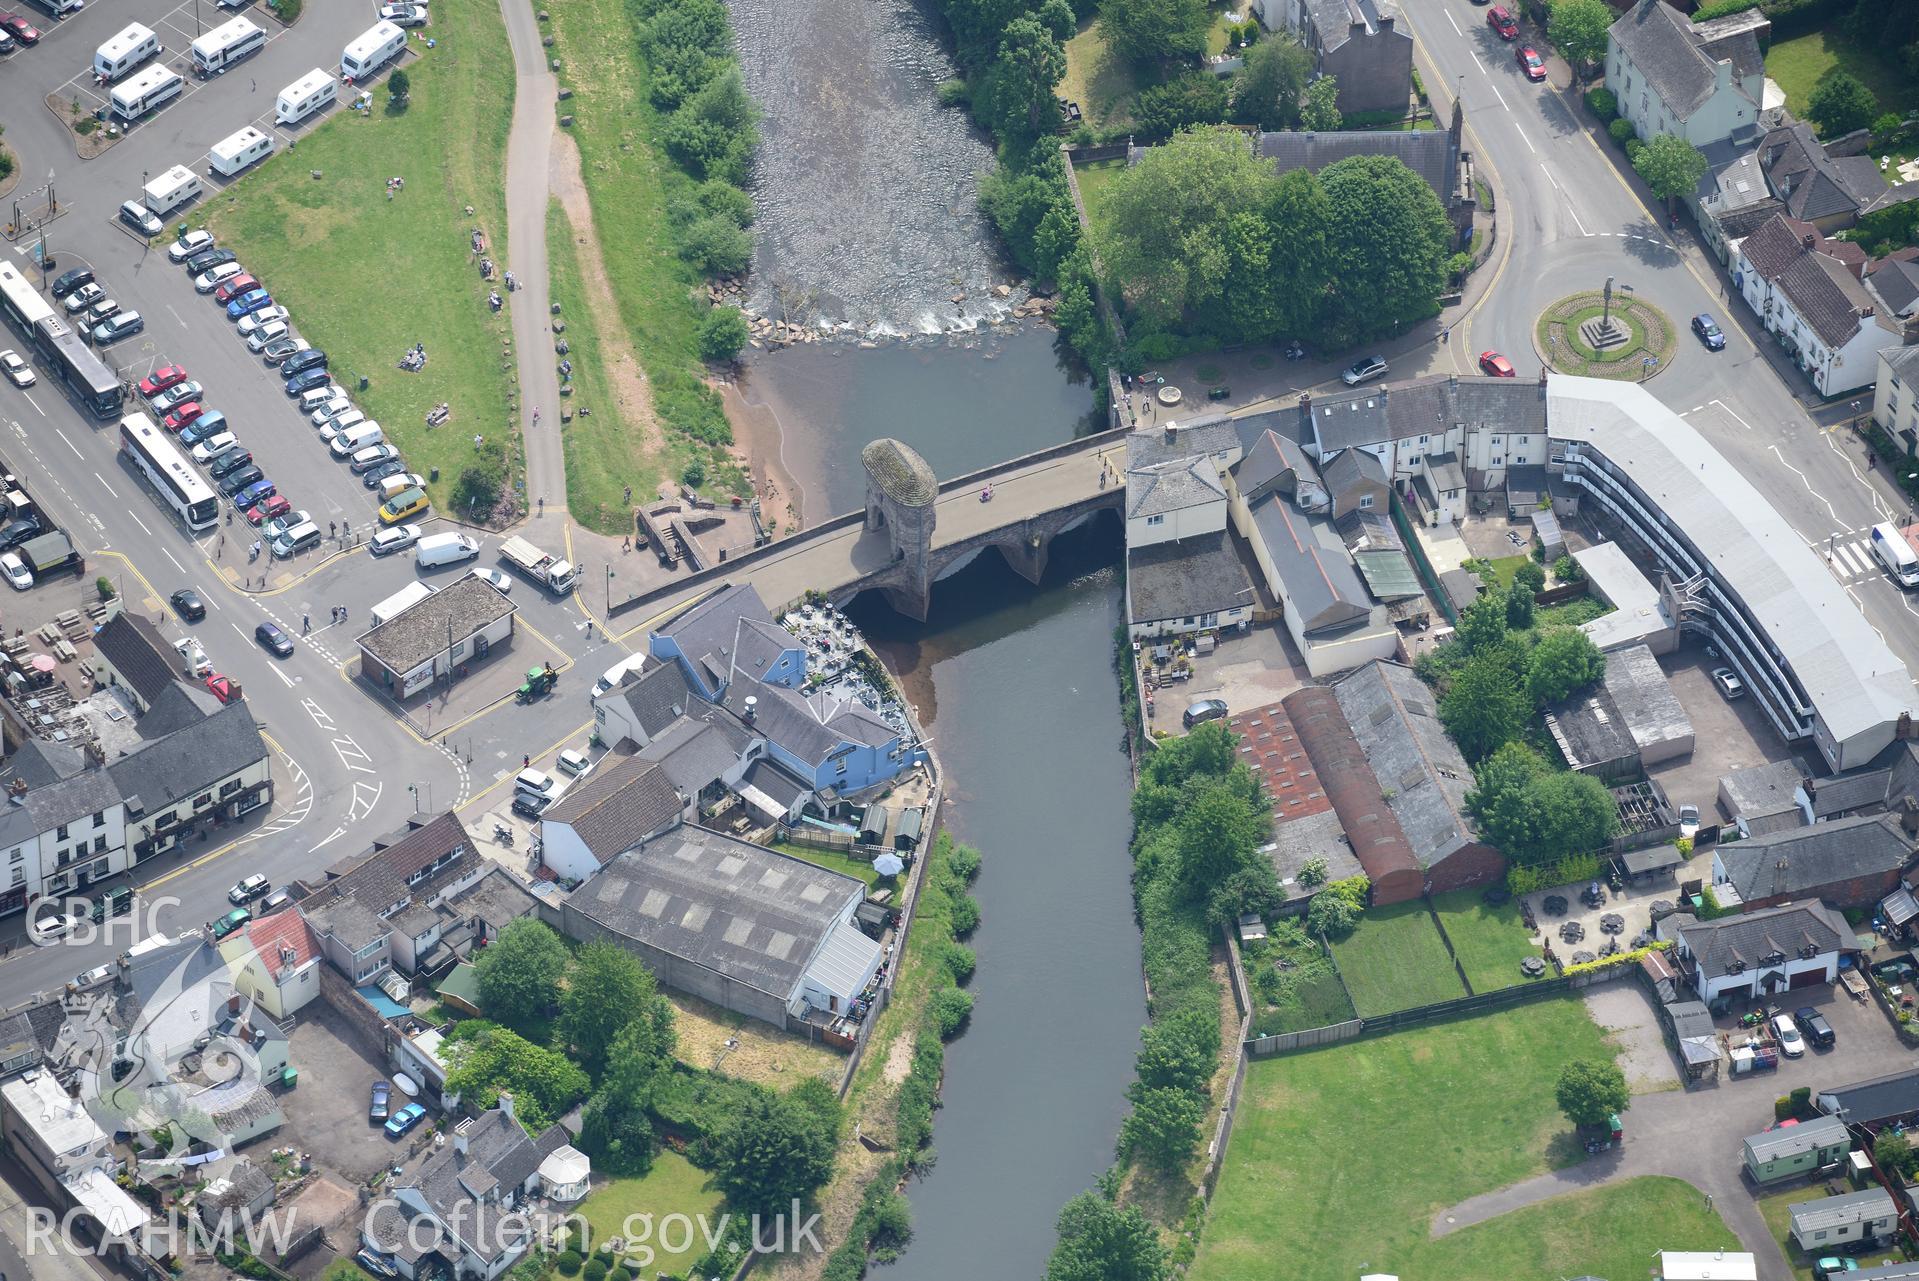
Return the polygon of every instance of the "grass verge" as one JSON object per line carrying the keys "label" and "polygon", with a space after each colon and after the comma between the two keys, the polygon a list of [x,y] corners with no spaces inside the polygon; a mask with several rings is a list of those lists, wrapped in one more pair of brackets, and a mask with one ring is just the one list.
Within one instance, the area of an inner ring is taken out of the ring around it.
{"label": "grass verge", "polygon": [[1526,981],[1518,966],[1523,958],[1538,954],[1521,921],[1521,913],[1516,899],[1495,907],[1485,904],[1478,890],[1467,889],[1435,897],[1434,906],[1460,965],[1475,992],[1492,991]]}
{"label": "grass verge", "polygon": [[1466,992],[1423,900],[1367,910],[1353,934],[1332,943],[1335,961],[1359,1015],[1374,1016],[1464,996]]}
{"label": "grass verge", "polygon": [[[1614,1053],[1578,998],[1561,999],[1250,1063],[1233,1134],[1195,1262],[1188,1275],[1195,1281],[1299,1281],[1382,1272],[1410,1276],[1461,1276],[1458,1272],[1426,1266],[1430,1227],[1431,1216],[1445,1207],[1543,1171],[1572,1150],[1569,1128],[1553,1100],[1553,1083],[1562,1064],[1577,1057],[1610,1060]],[[1549,1274],[1571,1276],[1589,1271],[1583,1259],[1565,1256],[1554,1261]],[[1547,1275],[1523,1269],[1504,1276]]]}
{"label": "grass verge", "polygon": [[1648,1261],[1660,1250],[1708,1251],[1740,1249],[1738,1240],[1697,1189],[1682,1180],[1666,1177],[1640,1177],[1555,1199],[1513,1212],[1434,1241],[1415,1251],[1422,1275],[1447,1277],[1454,1281],[1505,1281],[1517,1277],[1548,1277],[1576,1272],[1594,1276],[1622,1277],[1643,1275]]}
{"label": "grass verge", "polygon": [[[641,1264],[636,1276],[658,1272],[677,1275],[679,1267],[690,1264],[706,1253],[707,1247],[696,1227],[685,1249],[668,1251],[666,1244],[679,1244],[679,1232],[663,1233],[658,1229],[667,1215],[685,1215],[692,1223],[716,1222],[723,1195],[709,1184],[710,1176],[673,1150],[662,1150],[645,1177],[616,1179],[590,1194],[578,1208],[592,1229],[590,1239],[596,1243],[618,1236],[629,1239],[627,1259]],[[651,1236],[628,1233],[625,1226],[630,1216],[650,1216]]]}
{"label": "grass verge", "polygon": [[[513,360],[503,345],[510,332],[505,313],[490,313],[469,237],[475,226],[485,229],[494,262],[505,262],[504,156],[516,87],[498,9],[474,6],[439,10],[430,31],[437,48],[412,43],[410,108],[396,115],[386,112],[384,89],[375,87],[375,109],[365,115],[342,109],[306,137],[206,203],[205,223],[289,310],[300,334],[330,355],[333,372],[368,417],[378,421],[417,472],[441,471],[428,492],[443,511],[459,473],[482,457],[473,442],[477,433],[496,445],[512,438]],[[416,341],[425,343],[430,361],[419,375],[399,371],[397,361]],[[440,401],[452,406],[452,420],[441,430],[425,427],[425,413]],[[397,176],[406,182],[389,201],[386,183]]]}

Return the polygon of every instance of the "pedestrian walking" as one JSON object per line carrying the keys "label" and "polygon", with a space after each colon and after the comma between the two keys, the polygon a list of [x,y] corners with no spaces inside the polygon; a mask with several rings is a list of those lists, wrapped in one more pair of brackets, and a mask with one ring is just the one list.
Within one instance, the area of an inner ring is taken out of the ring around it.
{"label": "pedestrian walking", "polygon": [[1450,337],[1450,327],[1442,328],[1441,338],[1442,344],[1448,344]]}
{"label": "pedestrian walking", "polygon": [[333,521],[329,521],[329,538],[336,536],[336,530],[337,522]]}
{"label": "pedestrian walking", "polygon": [[302,620],[302,631],[303,635],[310,633],[310,618],[308,614],[303,611]]}
{"label": "pedestrian walking", "polygon": [[526,754],[523,754],[523,767],[530,767],[530,755]]}
{"label": "pedestrian walking", "polygon": [[631,503],[632,489],[631,484],[624,486],[624,501]]}

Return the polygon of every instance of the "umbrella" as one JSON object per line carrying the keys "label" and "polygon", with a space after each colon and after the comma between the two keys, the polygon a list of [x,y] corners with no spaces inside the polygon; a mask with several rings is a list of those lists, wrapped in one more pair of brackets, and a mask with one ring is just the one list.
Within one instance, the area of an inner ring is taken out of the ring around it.
{"label": "umbrella", "polygon": [[898,875],[904,868],[904,861],[896,854],[888,852],[882,854],[875,858],[873,865],[876,872],[883,876],[889,877]]}
{"label": "umbrella", "polygon": [[52,673],[57,670],[57,660],[45,654],[35,654],[30,657],[29,662],[30,666],[36,671],[44,673]]}

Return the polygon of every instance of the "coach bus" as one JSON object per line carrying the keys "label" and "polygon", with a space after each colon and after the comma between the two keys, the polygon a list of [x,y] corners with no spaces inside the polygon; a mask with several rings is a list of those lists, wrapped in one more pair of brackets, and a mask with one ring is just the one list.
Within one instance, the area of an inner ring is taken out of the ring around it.
{"label": "coach bus", "polygon": [[193,468],[189,466],[171,439],[144,414],[135,413],[120,420],[122,451],[141,473],[164,502],[172,508],[189,529],[197,532],[213,528],[218,522],[218,501],[213,491]]}

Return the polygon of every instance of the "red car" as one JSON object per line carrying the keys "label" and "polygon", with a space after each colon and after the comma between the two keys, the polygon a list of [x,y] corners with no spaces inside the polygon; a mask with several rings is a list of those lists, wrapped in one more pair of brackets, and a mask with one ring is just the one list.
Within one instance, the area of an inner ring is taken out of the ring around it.
{"label": "red car", "polygon": [[1522,46],[1515,51],[1515,59],[1529,80],[1535,82],[1545,81],[1547,73],[1543,60],[1536,50],[1529,46]]}
{"label": "red car", "polygon": [[1501,354],[1493,351],[1482,352],[1478,359],[1479,366],[1484,373],[1490,376],[1504,378],[1516,378],[1516,372],[1510,361]]}
{"label": "red car", "polygon": [[149,399],[187,379],[188,375],[184,368],[176,364],[161,367],[138,384],[138,390],[143,397]]}
{"label": "red car", "polygon": [[221,284],[214,292],[215,301],[223,304],[241,294],[260,287],[259,281],[250,274],[242,272]]}
{"label": "red car", "polygon": [[221,704],[228,704],[241,697],[241,688],[222,674],[214,673],[206,678],[206,687]]}
{"label": "red car", "polygon": [[1495,5],[1488,12],[1488,24],[1493,27],[1500,37],[1505,40],[1513,40],[1517,38],[1519,30],[1517,22],[1509,11],[1503,6]]}
{"label": "red car", "polygon": [[36,45],[41,37],[41,32],[22,17],[12,12],[0,12],[0,29],[4,29],[16,40],[23,45],[30,46]]}
{"label": "red car", "polygon": [[285,514],[292,509],[290,502],[286,497],[276,494],[266,499],[247,511],[246,516],[251,525],[259,526],[268,520]]}
{"label": "red car", "polygon": [[168,430],[177,433],[201,416],[204,407],[197,401],[190,401],[177,409],[163,419],[163,426]]}

